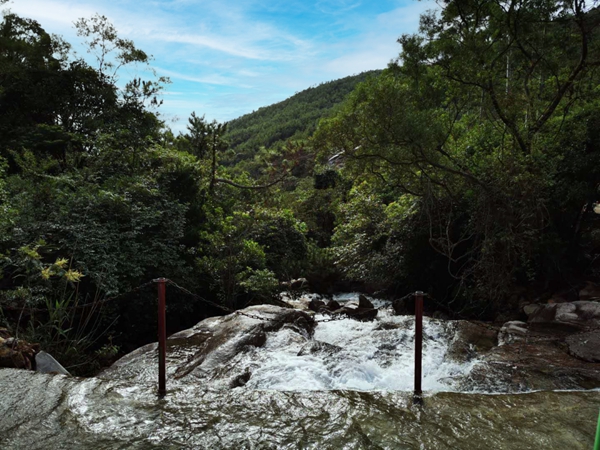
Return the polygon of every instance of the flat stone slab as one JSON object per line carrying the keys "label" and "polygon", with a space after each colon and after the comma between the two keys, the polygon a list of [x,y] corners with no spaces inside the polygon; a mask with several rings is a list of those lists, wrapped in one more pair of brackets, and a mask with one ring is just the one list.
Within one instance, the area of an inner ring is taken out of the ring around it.
{"label": "flat stone slab", "polygon": [[592,331],[594,332],[589,332],[572,335],[566,338],[566,342],[569,348],[569,353],[576,357],[589,362],[600,362],[600,331]]}

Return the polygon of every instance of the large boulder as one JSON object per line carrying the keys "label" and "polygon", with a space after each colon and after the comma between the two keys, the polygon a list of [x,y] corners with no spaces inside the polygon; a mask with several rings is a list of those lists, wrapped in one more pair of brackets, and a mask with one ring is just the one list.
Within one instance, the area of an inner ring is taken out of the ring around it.
{"label": "large boulder", "polygon": [[[238,364],[240,357],[253,352],[267,342],[268,334],[284,328],[289,329],[290,333],[298,337],[298,341],[305,341],[307,336],[312,335],[315,324],[313,317],[308,312],[270,305],[260,305],[246,308],[226,316],[206,319],[190,329],[176,333],[167,339],[167,364],[168,378],[183,379],[206,379],[225,386],[234,387],[244,385],[253,374]],[[155,364],[157,344],[153,343],[143,347],[123,357],[99,375],[103,378],[121,378],[144,379],[149,377],[147,367]]]}
{"label": "large boulder", "polygon": [[359,298],[359,303],[358,308],[367,309],[373,309],[374,307],[373,303],[364,295],[360,293]]}
{"label": "large boulder", "polygon": [[400,298],[402,299],[397,299],[392,301],[392,307],[396,315],[410,315],[414,314],[414,309],[412,312],[410,309],[405,298]]}
{"label": "large boulder", "polygon": [[332,299],[328,302],[327,307],[330,311],[335,311],[341,308],[342,307],[338,301]]}

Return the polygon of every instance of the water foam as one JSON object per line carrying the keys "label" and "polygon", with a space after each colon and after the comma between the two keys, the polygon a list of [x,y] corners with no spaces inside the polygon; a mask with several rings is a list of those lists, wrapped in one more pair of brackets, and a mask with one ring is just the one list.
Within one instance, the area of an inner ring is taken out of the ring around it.
{"label": "water foam", "polygon": [[[252,376],[247,384],[247,388],[293,391],[345,389],[367,391],[375,390],[396,391],[412,391],[414,379],[414,318],[409,316],[393,316],[389,310],[380,310],[377,319],[371,322],[360,322],[350,319],[319,323],[312,338],[304,337],[287,328],[269,335],[265,346],[249,357],[247,362],[252,368]],[[459,380],[464,379],[479,361],[475,360],[459,363],[448,357],[449,344],[453,338],[451,328],[441,321],[424,318],[423,363],[423,389],[430,392],[459,390]],[[327,318],[317,314],[316,320]]]}

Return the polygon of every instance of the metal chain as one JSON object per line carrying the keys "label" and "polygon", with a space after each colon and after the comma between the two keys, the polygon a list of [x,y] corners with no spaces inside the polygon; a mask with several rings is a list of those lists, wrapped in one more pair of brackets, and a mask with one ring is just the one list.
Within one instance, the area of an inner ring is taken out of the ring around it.
{"label": "metal chain", "polygon": [[[213,302],[193,293],[187,289],[180,286],[171,280],[166,279],[167,283],[178,289],[188,295],[225,312],[231,314],[236,314],[263,321],[270,321],[271,319],[236,310],[227,307]],[[340,314],[339,316],[323,319],[316,319],[315,322],[320,323],[332,322],[336,321],[345,320],[349,317],[347,314]],[[362,311],[355,314],[357,316],[361,316],[370,312],[371,310],[366,311]],[[381,310],[389,307],[391,305],[383,305],[375,309]],[[400,299],[401,300],[407,299],[415,293],[410,293]]]}
{"label": "metal chain", "polygon": [[[270,321],[271,319],[233,309],[206,299],[192,292],[169,279],[165,279],[166,283],[186,294],[228,314],[235,314],[262,321]],[[135,293],[148,286],[154,284],[157,280],[151,280],[123,293],[105,299],[100,301],[65,308],[70,311],[96,307],[113,301],[125,296]],[[321,319],[316,319],[315,323],[324,323],[345,320],[356,316],[360,317],[371,312],[372,308],[365,311],[358,311],[351,315],[342,312],[338,316]],[[30,312],[47,312],[48,308],[29,308],[25,306],[21,308],[4,307],[3,309],[7,311],[19,311],[25,309]],[[415,293],[410,293],[394,301],[403,301],[415,295]],[[391,304],[385,304],[375,309],[378,311],[389,308]],[[429,295],[423,292],[424,297]]]}
{"label": "metal chain", "polygon": [[[94,308],[100,305],[108,303],[125,296],[137,292],[146,287],[154,283],[154,281],[149,281],[127,291],[105,299],[75,306],[70,306],[65,308],[65,310],[71,311],[84,309],[89,308]],[[21,307],[8,307],[10,306],[0,307],[5,311],[21,311],[26,310],[33,313],[38,313],[47,312],[49,308],[36,308],[28,307],[25,305]]]}
{"label": "metal chain", "polygon": [[258,320],[265,321],[270,321],[271,319],[247,313],[224,306],[211,301],[204,298],[198,295],[193,293],[187,289],[180,286],[172,280],[167,279],[167,284],[171,285],[176,288],[188,295],[225,312],[231,314],[236,314],[241,315]]}
{"label": "metal chain", "polygon": [[166,279],[167,284],[172,286],[178,289],[188,295],[225,312],[230,313],[235,313],[236,311],[232,309],[222,305],[216,303],[206,299],[198,295],[193,293],[187,289],[179,285],[170,279]]}

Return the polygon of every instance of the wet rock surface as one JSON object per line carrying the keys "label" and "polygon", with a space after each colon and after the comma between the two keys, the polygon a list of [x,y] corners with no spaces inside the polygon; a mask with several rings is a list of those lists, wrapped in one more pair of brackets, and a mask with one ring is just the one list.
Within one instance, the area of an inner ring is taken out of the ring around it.
{"label": "wet rock surface", "polygon": [[[157,344],[149,344],[124,357],[96,378],[80,379],[9,369],[0,369],[0,449],[65,449],[238,448],[461,449],[589,449],[593,443],[600,398],[600,366],[593,353],[585,360],[578,348],[597,349],[594,332],[513,321],[500,326],[477,322],[424,319],[424,408],[414,408],[411,401],[414,345],[414,318],[394,315],[391,309],[361,308],[377,312],[372,321],[360,321],[322,309],[318,312],[264,305],[247,308],[234,315],[206,319],[190,329],[171,336],[167,342],[167,397],[157,397]],[[353,301],[340,301],[334,310],[361,309],[357,295]],[[577,392],[554,392],[558,389],[596,389]],[[297,301],[307,307],[313,297]],[[481,392],[504,393],[500,395],[486,395]]]}
{"label": "wet rock surface", "polygon": [[498,342],[498,328],[481,322],[454,321],[449,323],[453,329],[453,335],[448,352],[449,357],[459,360],[467,360],[486,353],[496,346]]}
{"label": "wet rock surface", "polygon": [[[573,389],[595,389],[600,387],[600,363],[594,363],[592,357],[597,351],[589,335],[585,337],[568,329],[518,322],[509,322],[502,327],[499,334],[499,345],[480,355],[482,363],[475,367],[471,374],[472,380],[477,384],[487,385],[499,392],[512,392],[536,390]],[[581,352],[588,351],[588,359],[583,358],[570,348],[578,345]],[[594,331],[591,336],[598,336]]]}
{"label": "wet rock surface", "polygon": [[512,344],[512,343],[524,341],[526,339],[528,332],[528,327],[527,323],[520,321],[509,321],[504,324],[499,331],[498,338],[498,345]]}
{"label": "wet rock surface", "polygon": [[[172,335],[167,341],[167,375],[177,379],[208,379],[216,385],[230,386],[239,383],[239,379],[249,379],[251,375],[250,368],[238,365],[240,358],[265,344],[268,334],[285,328],[294,334],[310,336],[314,329],[315,323],[313,317],[302,311],[278,307],[271,305],[261,305],[247,308],[237,314],[206,319],[192,328]],[[155,379],[157,344],[153,343],[143,347],[125,356],[101,373],[99,377],[104,379],[121,378],[151,381]]]}
{"label": "wet rock surface", "polygon": [[328,391],[324,392],[282,392],[245,389],[215,390],[197,383],[169,383],[167,397],[158,398],[155,383],[92,379],[83,380],[5,369],[0,371],[0,391],[9,393],[0,397],[0,446],[3,450],[72,449],[242,449],[246,448],[283,449],[311,448],[460,450],[520,450],[544,448],[578,450],[592,448],[600,399],[600,392],[540,392],[516,395],[493,395],[446,393],[425,396],[422,409],[411,406],[411,394],[396,392]]}
{"label": "wet rock surface", "polygon": [[523,311],[528,317],[527,323],[521,322],[507,322],[502,328],[499,335],[500,344],[507,344],[493,351],[487,358],[493,362],[490,367],[504,363],[511,365],[500,378],[504,379],[509,378],[526,389],[530,387],[542,389],[549,387],[558,389],[596,388],[600,386],[600,302],[594,301],[598,292],[598,286],[588,282],[579,292],[579,298],[588,298],[589,300],[569,301],[561,296],[556,295],[550,298],[546,304],[528,304],[523,307]]}

